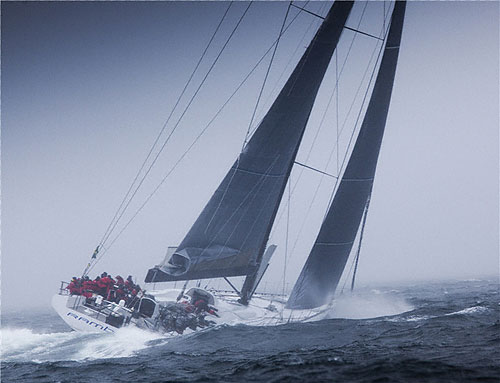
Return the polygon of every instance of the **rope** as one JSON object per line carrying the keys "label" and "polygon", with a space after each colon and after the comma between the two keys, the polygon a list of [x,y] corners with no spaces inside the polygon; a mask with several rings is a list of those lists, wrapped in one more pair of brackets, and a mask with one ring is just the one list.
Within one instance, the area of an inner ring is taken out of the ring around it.
{"label": "rope", "polygon": [[291,176],[288,185],[288,194],[287,215],[286,235],[285,244],[284,264],[283,275],[283,280],[282,295],[285,295],[286,271],[287,269],[288,243],[289,243],[289,225],[290,221],[291,189]]}
{"label": "rope", "polygon": [[[278,41],[276,39],[261,57],[250,71],[220,108],[218,110],[188,148],[168,172],[153,191],[146,199],[145,201],[138,209],[111,243],[100,256],[96,263],[100,260],[105,253],[116,241],[135,218],[142,210],[167,179],[173,172],[195,145],[216,119],[253,73]],[[283,31],[283,35],[295,21],[300,14],[300,11],[290,22]]]}
{"label": "rope", "polygon": [[[259,111],[259,115],[265,110],[269,109],[268,103],[270,99],[273,95],[281,80],[286,72],[292,61],[299,49],[302,45],[305,38],[314,24],[318,22],[318,20],[313,18],[304,33],[302,37],[298,43],[295,49],[281,73],[278,79],[275,83],[271,91],[262,105]],[[327,4],[323,4],[318,12],[319,14],[323,10],[326,5]],[[299,15],[300,13],[302,11],[299,11]]]}
{"label": "rope", "polygon": [[[177,167],[178,165],[192,149],[201,137],[225,108],[230,101],[245,83],[278,41],[278,38],[271,45],[243,80],[236,88],[230,96],[219,109],[188,148],[168,172],[153,191],[135,213],[113,240],[109,246],[100,254],[100,256],[90,268],[90,271],[95,265],[116,241],[130,224],[137,216],[163,184],[170,175]],[[301,13],[300,11],[293,18],[288,25],[284,28],[283,32],[280,36],[285,33]],[[341,74],[347,60],[347,56],[340,73]],[[298,179],[292,191],[292,195],[298,182]],[[310,154],[312,150],[312,146],[311,145]],[[248,10],[249,5],[244,13]],[[281,215],[278,221],[281,219]],[[341,129],[340,135],[342,133]]]}
{"label": "rope", "polygon": [[[321,176],[312,199],[310,203],[307,211],[304,218],[302,219],[302,223],[296,238],[290,254],[290,259],[294,255],[298,240],[304,228],[307,221],[307,218],[312,210],[312,206],[318,194],[320,188],[324,180],[324,176]],[[354,97],[343,123],[338,136],[342,135],[347,122],[347,120],[353,108],[355,101],[357,98],[362,85],[370,67],[376,51],[378,44],[376,44],[372,53]],[[331,161],[333,154],[333,149],[328,159],[325,169],[327,169]],[[347,57],[342,67],[341,71],[339,75],[340,76],[347,60]],[[383,36],[385,29],[385,23],[381,33]],[[321,121],[319,130],[324,119],[325,113]],[[310,149],[312,150],[317,134]],[[349,275],[352,269],[352,264],[348,274]],[[302,171],[299,175],[299,179],[302,174]],[[362,20],[362,16],[359,22],[360,24]],[[278,221],[278,223],[282,216],[281,215]],[[331,200],[328,205],[328,207],[331,203]],[[347,149],[346,153],[347,155],[348,151]],[[375,63],[374,70],[376,67]],[[335,186],[338,184],[336,182]],[[297,186],[298,180],[296,184]],[[352,42],[351,45],[352,48]]]}
{"label": "rope", "polygon": [[[106,230],[98,246],[102,246],[116,226],[120,218],[117,218],[120,212],[131,192],[141,173],[145,167],[154,150],[165,130],[170,120],[180,101],[187,89],[205,56],[215,37],[228,13],[228,12],[234,2],[230,2],[230,3],[223,15],[217,26],[204,50],[191,74],[186,83],[182,91],[178,97],[175,104],[157,136],[146,157],[125,195]],[[147,173],[143,176],[146,177]]]}
{"label": "rope", "polygon": [[[112,232],[128,207],[155,163],[176,129],[205,82],[217,62],[245,16],[253,2],[250,2],[243,13],[216,57],[193,95],[168,136],[162,145],[159,151],[156,155],[145,174],[136,188],[114,224],[112,230],[106,237],[103,243],[108,240]],[[148,197],[146,201],[139,209],[130,221],[126,224],[124,228],[128,227],[129,223],[136,217],[138,213],[145,205],[149,201],[150,197]],[[102,257],[106,251],[105,250],[89,269],[89,272]],[[108,249],[116,240],[120,236],[124,229],[122,229],[109,246]],[[153,194],[158,190],[161,185],[171,172],[170,171],[155,190]],[[187,153],[186,151],[181,157],[181,160]],[[177,161],[176,166],[181,161]]]}
{"label": "rope", "polygon": [[258,106],[270,72],[272,65],[279,43],[289,12],[292,2],[289,2],[285,16],[278,35],[277,41],[275,45],[263,82],[261,87],[259,93],[251,118],[246,134],[242,149],[243,150],[247,143],[248,137],[252,124],[253,123]]}
{"label": "rope", "polygon": [[337,86],[335,87],[336,99],[336,163],[337,177],[339,173],[339,91],[338,86],[339,82],[338,63],[338,51],[336,51],[335,60],[336,78],[336,82]]}
{"label": "rope", "polygon": [[249,134],[256,112],[268,77],[279,43],[288,15],[290,9],[291,1],[289,4],[275,44],[267,70],[254,108],[245,136],[240,153],[237,158],[236,168],[228,182],[223,194],[211,218],[206,226],[205,230],[205,234],[207,233],[210,226],[218,212],[223,202],[236,173],[239,166],[240,159],[246,145],[247,145]]}
{"label": "rope", "polygon": [[368,196],[367,201],[365,206],[363,219],[360,233],[359,242],[355,259],[355,264],[354,269],[351,286],[351,291],[355,290],[354,289],[355,279],[357,272],[362,241],[363,239],[364,230],[366,222],[371,196],[371,190]]}
{"label": "rope", "polygon": [[[343,72],[353,46],[356,35],[354,35],[345,58],[333,90],[331,94],[326,108],[323,114],[309,150],[304,162],[307,163],[312,153],[315,144],[322,128],[334,94],[338,86],[338,82]],[[306,215],[307,216],[317,195],[320,186],[323,180],[322,176],[319,183]],[[304,169],[302,169],[298,176],[292,191],[292,196],[303,174]],[[356,93],[343,125],[345,126],[348,117],[356,99],[358,92]],[[324,171],[326,171],[333,155],[335,148],[331,151]],[[358,24],[358,28],[361,23],[367,6],[366,2]],[[277,223],[281,222],[284,213],[283,209],[278,218]],[[304,218],[299,234],[301,233],[304,226],[305,220]],[[357,90],[359,91],[364,79],[364,75]],[[370,60],[364,73],[366,73],[369,67],[371,60]],[[296,241],[291,254],[293,254],[297,240]],[[342,134],[343,128],[342,128],[339,134]],[[278,226],[276,223],[275,227]]]}
{"label": "rope", "polygon": [[[348,153],[353,141],[353,138],[360,120],[362,111],[369,93],[370,87],[374,77],[378,63],[380,59],[383,49],[383,45],[382,43],[379,52],[377,56],[376,62],[373,68],[368,85],[364,95],[363,100],[354,125],[355,126],[349,140],[346,151],[343,158],[341,166],[341,172],[343,171],[346,161]],[[340,183],[339,184],[340,177],[336,181],[329,200],[328,207],[325,213],[323,220],[326,219],[328,212],[330,206],[336,193],[338,187]],[[389,28],[386,28],[384,36],[384,42],[386,39]]]}
{"label": "rope", "polygon": [[[223,46],[214,60],[211,65],[198,87],[191,98],[171,131],[162,145],[159,151],[154,158],[148,169],[136,188],[117,220],[117,222],[121,218],[134,197],[143,183],[145,179],[158,159],[161,153],[167,144],[182,120],[184,116],[199,92],[204,84],[209,75],[231,39],[252,4],[251,1],[233,29]],[[109,234],[108,236],[105,241],[109,238]]]}

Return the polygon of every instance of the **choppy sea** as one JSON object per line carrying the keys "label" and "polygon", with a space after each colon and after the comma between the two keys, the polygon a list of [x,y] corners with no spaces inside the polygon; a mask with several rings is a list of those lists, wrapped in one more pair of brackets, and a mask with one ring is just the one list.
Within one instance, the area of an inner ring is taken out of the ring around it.
{"label": "choppy sea", "polygon": [[348,293],[340,296],[329,319],[310,323],[300,323],[263,327],[243,326],[223,326],[192,334],[168,338],[136,329],[126,328],[109,335],[92,335],[73,332],[48,308],[43,311],[3,312],[2,317],[1,342],[2,352],[1,382],[292,382],[500,382],[500,297],[498,279],[424,283],[360,289],[353,294]]}

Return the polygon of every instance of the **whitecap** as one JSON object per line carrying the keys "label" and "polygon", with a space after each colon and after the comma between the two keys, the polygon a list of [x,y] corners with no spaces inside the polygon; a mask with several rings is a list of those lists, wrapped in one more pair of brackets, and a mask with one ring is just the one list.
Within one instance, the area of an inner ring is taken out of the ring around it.
{"label": "whitecap", "polygon": [[448,316],[455,315],[460,315],[473,314],[482,313],[488,311],[489,309],[483,306],[475,306],[467,308],[459,311],[446,314],[444,315]]}
{"label": "whitecap", "polygon": [[392,318],[388,318],[387,321],[394,322],[416,322],[426,320],[433,318],[435,318],[435,316],[421,315],[411,315],[413,316],[402,317]]}
{"label": "whitecap", "polygon": [[1,338],[2,360],[7,361],[28,361],[38,363],[49,361],[78,361],[99,359],[129,357],[135,353],[150,346],[150,342],[157,341],[154,345],[158,345],[158,340],[166,338],[158,333],[154,333],[136,328],[129,327],[118,330],[115,334],[93,334],[77,332],[35,333],[32,329],[20,328],[7,328],[1,330]]}

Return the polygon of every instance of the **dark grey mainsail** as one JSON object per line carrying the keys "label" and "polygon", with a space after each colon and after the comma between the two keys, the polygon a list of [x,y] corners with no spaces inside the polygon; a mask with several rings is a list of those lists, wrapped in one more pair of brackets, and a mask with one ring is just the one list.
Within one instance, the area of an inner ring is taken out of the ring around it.
{"label": "dark grey mainsail", "polygon": [[336,1],[282,90],[250,140],[174,254],[165,265],[150,269],[145,282],[157,282],[248,275],[248,286],[253,286],[252,278],[256,277],[269,235],[317,93],[353,4],[353,1]]}
{"label": "dark grey mainsail", "polygon": [[395,6],[383,56],[370,101],[356,142],[346,169],[310,254],[293,289],[287,304],[288,309],[307,309],[321,306],[330,300],[338,284],[353,245],[367,201],[371,193],[376,167],[389,107],[398,57],[406,3],[398,0]]}

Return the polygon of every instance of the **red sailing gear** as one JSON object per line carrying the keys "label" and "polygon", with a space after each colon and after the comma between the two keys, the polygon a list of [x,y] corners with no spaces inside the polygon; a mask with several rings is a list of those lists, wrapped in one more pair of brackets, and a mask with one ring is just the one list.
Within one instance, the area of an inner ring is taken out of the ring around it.
{"label": "red sailing gear", "polygon": [[124,285],[125,283],[124,279],[120,276],[118,276],[120,275],[116,276],[116,284],[120,287]]}
{"label": "red sailing gear", "polygon": [[107,298],[109,295],[110,290],[113,288],[114,284],[114,280],[108,276],[104,276],[106,277],[101,278],[99,282],[100,282],[100,286],[103,296]]}
{"label": "red sailing gear", "polygon": [[91,297],[92,296],[92,292],[97,292],[95,291],[99,288],[98,287],[95,281],[87,280],[83,282],[82,291],[82,295],[89,297],[88,294],[89,292]]}
{"label": "red sailing gear", "polygon": [[68,289],[71,295],[80,295],[81,293],[81,289],[74,281],[70,282],[66,288],[67,289]]}

